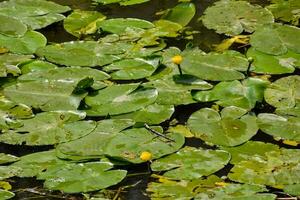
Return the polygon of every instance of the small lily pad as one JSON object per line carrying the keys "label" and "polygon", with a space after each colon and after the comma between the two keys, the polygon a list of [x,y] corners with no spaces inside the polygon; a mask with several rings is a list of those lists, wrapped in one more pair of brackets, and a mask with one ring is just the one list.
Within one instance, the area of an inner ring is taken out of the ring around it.
{"label": "small lily pad", "polygon": [[212,6],[206,9],[202,18],[201,18],[203,23],[207,28],[216,30],[217,33],[224,33],[228,35],[240,35],[243,31],[248,32],[252,32],[256,30],[260,25],[274,22],[273,16],[271,12],[264,8],[258,5],[253,5],[245,1],[240,1],[222,0],[217,2]]}
{"label": "small lily pad", "polygon": [[126,177],[127,171],[123,170],[112,170],[113,164],[106,162],[89,162],[87,163],[70,163],[54,165],[46,169],[46,171],[39,174],[38,179],[45,180],[44,186],[51,190],[58,190],[62,191],[66,193],[73,193],[88,192],[106,188],[110,186],[114,185],[120,182]]}
{"label": "small lily pad", "polygon": [[212,143],[217,145],[230,146],[236,146],[245,142],[255,135],[258,130],[258,127],[256,123],[256,115],[246,114],[247,110],[237,107],[231,106],[223,109],[220,114],[216,111],[212,109],[208,108],[204,108],[199,110],[192,114],[188,121],[188,126],[195,137],[199,138],[207,142]]}
{"label": "small lily pad", "polygon": [[207,176],[221,169],[228,163],[230,159],[230,155],[228,152],[220,150],[208,150],[200,149],[189,147],[185,147],[176,153],[154,161],[151,165],[151,169],[154,171],[166,171],[163,176],[174,179],[179,179],[190,180],[199,178],[203,176]]}
{"label": "small lily pad", "polygon": [[26,33],[27,29],[26,24],[25,26],[22,22],[15,18],[3,15],[0,15],[0,34],[7,35],[5,36],[19,37],[23,36]]}
{"label": "small lily pad", "polygon": [[139,4],[150,1],[151,0],[92,0],[95,2],[100,3],[106,5],[104,4],[109,4],[118,3],[123,6],[127,6],[132,5]]}
{"label": "small lily pad", "polygon": [[198,53],[196,54],[191,53],[183,57],[183,61],[181,65],[180,65],[182,69],[185,73],[193,75],[201,79],[215,81],[225,81],[241,79],[246,78],[242,72],[247,71],[249,63],[247,59],[243,55],[238,52],[234,51],[227,51],[222,54],[214,53],[210,53],[206,55],[202,55]]}
{"label": "small lily pad", "polygon": [[0,189],[0,199],[4,200],[13,198],[15,195],[13,192],[8,191]]}
{"label": "small lily pad", "polygon": [[8,154],[0,153],[0,164],[5,164],[18,161],[19,159],[19,158],[13,155]]}

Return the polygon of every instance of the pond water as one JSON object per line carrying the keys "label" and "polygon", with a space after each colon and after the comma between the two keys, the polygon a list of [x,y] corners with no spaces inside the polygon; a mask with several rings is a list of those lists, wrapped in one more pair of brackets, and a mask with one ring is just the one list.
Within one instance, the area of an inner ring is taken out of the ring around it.
{"label": "pond water", "polygon": [[[96,5],[88,0],[51,0],[62,5],[69,5],[72,9],[91,10],[95,10],[100,12],[107,16],[107,18],[127,17],[143,19],[152,21],[160,18],[156,13],[177,5],[177,1],[171,0],[153,0],[149,2],[137,5],[123,7],[116,5]],[[167,46],[175,46],[184,49],[187,45],[191,45],[198,47],[206,52],[211,51],[215,44],[219,44],[226,37],[206,28],[197,19],[202,15],[204,10],[215,2],[215,0],[194,0],[197,12],[193,20],[189,25],[193,30],[200,31],[194,35],[192,40],[182,39],[172,39],[166,40]],[[146,200],[150,198],[145,195],[146,184],[151,180],[149,170],[150,166],[147,162],[146,164],[130,165],[130,167],[120,167],[128,170],[129,176],[116,186],[112,187],[112,191],[116,191],[123,186],[124,190],[118,192],[118,198],[129,200]],[[69,195],[56,192],[50,193],[46,190],[41,190],[42,181],[38,181],[33,178],[12,178],[12,185],[16,195],[13,199],[35,199],[48,200],[61,199],[80,200],[84,198],[80,195]],[[68,33],[63,29],[62,22],[58,22],[39,31],[46,36],[48,43],[57,43],[77,40],[77,38]],[[171,120],[175,119],[181,124],[185,123],[192,113],[196,110],[206,107],[210,107],[212,104],[196,103],[184,106],[177,106]],[[19,146],[0,144],[0,152],[7,153],[12,153],[17,156],[21,156],[38,151],[51,149],[54,146],[35,147]],[[264,141],[280,145],[280,146],[290,148],[298,148],[285,145],[275,140],[270,135],[260,132],[251,140]],[[190,138],[186,140],[185,145],[199,147],[212,148],[199,139]],[[253,110],[257,113],[264,112],[271,112],[272,107],[263,102]],[[252,0],[251,3],[258,4],[263,6],[269,4],[269,0]],[[227,174],[232,166],[228,165],[229,166],[216,173],[221,176]],[[281,75],[272,76],[271,80],[275,80],[281,77]],[[245,52],[245,47],[235,49],[241,52]],[[298,68],[294,74],[300,74]],[[25,188],[34,188],[29,191]]]}

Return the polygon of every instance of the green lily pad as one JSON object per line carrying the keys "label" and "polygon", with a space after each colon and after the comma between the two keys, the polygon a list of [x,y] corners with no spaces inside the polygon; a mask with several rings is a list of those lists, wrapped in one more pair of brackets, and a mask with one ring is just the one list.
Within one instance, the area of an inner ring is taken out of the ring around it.
{"label": "green lily pad", "polygon": [[299,196],[300,194],[300,184],[296,184],[292,185],[289,185],[284,187],[283,191],[286,193],[291,194],[289,195]]}
{"label": "green lily pad", "polygon": [[299,117],[289,116],[282,116],[274,114],[264,113],[259,113],[257,122],[260,129],[264,132],[273,136],[276,138],[278,138],[293,141],[300,143],[300,119]]}
{"label": "green lily pad", "polygon": [[228,152],[220,150],[209,150],[199,149],[190,147],[186,147],[173,154],[172,154],[154,161],[151,165],[151,169],[154,171],[165,171],[164,176],[169,178],[176,179],[181,179],[188,180],[197,179],[203,176],[207,176],[221,169],[228,163],[230,159],[230,155]]}
{"label": "green lily pad", "polygon": [[242,72],[246,72],[249,64],[247,59],[240,53],[235,51],[228,51],[221,54],[215,53],[211,53],[204,55],[199,53],[193,54],[194,53],[188,54],[184,57],[183,56],[183,61],[180,66],[185,73],[193,75],[205,80],[220,81],[227,81],[231,80],[244,79],[245,77]]}
{"label": "green lily pad", "polygon": [[0,164],[5,164],[18,161],[19,159],[19,158],[13,155],[2,153],[0,153]]}
{"label": "green lily pad", "polygon": [[13,198],[15,195],[13,192],[8,191],[0,189],[0,199],[4,200]]}
{"label": "green lily pad", "polygon": [[[264,186],[243,184],[224,183],[223,180],[213,175],[206,178],[202,178],[190,181],[184,181],[182,180],[178,182],[172,181],[168,181],[160,183],[152,182],[148,186],[147,191],[150,192],[151,199],[155,200],[164,199],[177,199],[179,198],[185,200],[197,199],[198,200],[208,199],[219,200],[225,200],[231,199],[240,200],[244,199],[251,200],[274,200],[277,195],[261,193],[259,192],[266,192],[267,190]],[[218,186],[217,183],[223,183],[226,185],[222,186]]]}
{"label": "green lily pad", "polygon": [[268,5],[267,8],[268,9],[272,12],[275,18],[281,21],[285,22],[289,22],[296,26],[299,25],[300,15],[300,2],[297,0],[271,0],[271,5]]}
{"label": "green lily pad", "polygon": [[300,104],[300,89],[299,91],[300,83],[300,77],[296,75],[292,76],[290,76],[281,78],[272,83],[265,91],[264,98],[265,96],[265,101],[269,104],[277,108],[288,109],[298,107],[296,106]]}
{"label": "green lily pad", "polygon": [[86,111],[88,116],[100,116],[115,115],[127,113],[139,110],[148,105],[154,103],[156,99],[158,94],[156,89],[137,89],[140,84],[122,84],[118,85],[113,85],[99,91],[96,95],[92,96],[88,96],[85,98],[85,102],[90,108]]}
{"label": "green lily pad", "polygon": [[30,55],[26,55],[8,54],[0,54],[0,77],[7,77],[8,74],[12,74],[14,76],[21,74],[21,70],[18,68],[21,63],[25,62],[30,61],[31,57],[32,58],[34,57]]}
{"label": "green lily pad", "polygon": [[[57,147],[57,153],[58,157],[65,159],[78,160],[84,160],[92,158],[100,158],[104,156],[105,150],[103,145],[112,137],[120,132],[125,129],[134,125],[136,123],[132,120],[128,119],[111,119],[107,120],[102,120],[97,122],[97,126],[94,131],[84,137],[65,143],[59,144]],[[101,140],[96,139],[94,138],[101,138]]]}
{"label": "green lily pad", "polygon": [[25,26],[22,22],[15,18],[3,15],[0,15],[0,34],[7,35],[5,36],[19,37],[23,36],[26,33],[27,29],[26,24]]}
{"label": "green lily pad", "polygon": [[229,82],[222,82],[216,85],[212,90],[206,91],[200,91],[193,94],[193,98],[201,102],[208,102],[215,101],[215,103],[224,107],[229,106],[235,106],[250,110],[255,107],[256,102],[261,102],[264,97],[264,91],[270,82],[257,78],[249,78],[240,82],[236,80]]}
{"label": "green lily pad", "polygon": [[87,66],[94,67],[100,65],[100,66],[112,63],[114,61],[120,59],[120,56],[128,50],[131,46],[130,44],[125,42],[111,43],[105,43],[93,41],[70,41],[72,42],[67,42],[59,44],[49,45],[43,48],[40,48],[37,52],[38,55],[44,57],[51,62],[63,65],[70,66]]}
{"label": "green lily pad", "polygon": [[85,114],[68,111],[64,112],[60,111],[61,112],[45,112],[38,114],[33,118],[19,121],[23,125],[10,131],[7,131],[0,135],[0,141],[5,143],[12,144],[21,144],[25,143],[27,145],[45,145],[56,144],[73,140],[77,139],[86,135],[90,133],[94,130],[96,126],[95,122],[91,121],[78,121],[85,118]]}
{"label": "green lily pad", "polygon": [[113,80],[132,80],[145,78],[151,76],[156,69],[157,69],[158,65],[159,64],[158,59],[148,60],[136,58],[137,59],[124,59],[120,61],[115,62],[110,65],[104,67],[103,70],[107,72],[110,72],[110,74]]}
{"label": "green lily pad", "polygon": [[11,166],[0,166],[0,180],[5,180],[5,179],[13,177],[17,175],[21,172],[22,169],[20,167],[9,165]]}
{"label": "green lily pad", "polygon": [[39,60],[32,60],[32,61],[24,63],[20,66],[22,74],[24,75],[25,74],[33,72],[45,72],[51,69],[53,69],[57,68],[57,66],[51,63],[45,61]]}
{"label": "green lily pad", "polygon": [[260,157],[259,159],[256,157],[248,157],[248,159],[235,164],[228,176],[231,180],[244,183],[265,185],[282,188],[286,185],[300,184],[299,173],[300,168],[299,164],[300,152],[298,149],[287,149],[281,148],[281,151],[272,151],[265,153],[265,157]]}
{"label": "green lily pad", "polygon": [[44,185],[47,188],[51,190],[58,190],[62,191],[66,193],[71,193],[88,192],[106,188],[110,186],[114,185],[120,182],[126,177],[127,171],[123,170],[112,170],[113,164],[106,162],[91,162],[87,163],[70,163],[54,165],[48,168],[46,171],[39,174],[38,179],[45,180]]}
{"label": "green lily pad", "polygon": [[188,75],[174,75],[173,77],[171,76],[165,79],[162,79],[154,80],[144,84],[146,86],[154,87],[156,88],[158,92],[158,96],[156,102],[156,103],[164,105],[177,105],[194,103],[195,102],[192,97],[191,92],[193,90],[206,90],[212,88],[213,86],[207,82],[200,79],[194,76]]}
{"label": "green lily pad", "polygon": [[212,143],[217,145],[228,146],[236,146],[245,142],[255,135],[258,130],[258,127],[256,123],[256,115],[247,114],[247,110],[237,107],[231,106],[223,109],[220,114],[216,111],[212,109],[208,108],[204,108],[199,110],[192,114],[188,121],[188,126],[195,137],[199,138],[207,142]]}
{"label": "green lily pad", "polygon": [[27,31],[23,36],[19,37],[13,37],[2,35],[0,33],[0,47],[2,47],[6,48],[10,50],[10,52],[18,54],[32,54],[36,52],[38,48],[44,47],[46,45],[47,41],[46,37],[40,33],[35,31]]}
{"label": "green lily pad", "polygon": [[113,18],[115,19],[110,19],[98,22],[97,25],[97,26],[103,30],[103,31],[112,33],[119,34],[123,33],[127,29],[145,29],[154,28],[154,25],[150,22],[148,21],[135,18]]}
{"label": "green lily pad", "polygon": [[189,24],[189,23],[193,18],[196,12],[196,8],[194,4],[189,2],[182,2],[184,3],[180,3],[174,7],[168,10],[167,11],[165,15],[161,18],[174,22],[175,22],[183,26],[185,26]]}
{"label": "green lily pad", "polygon": [[243,31],[248,32],[252,32],[256,30],[260,25],[274,22],[273,16],[270,11],[258,5],[252,5],[245,1],[240,1],[222,0],[217,2],[212,6],[206,9],[202,18],[201,18],[203,23],[207,28],[216,30],[217,33],[224,33],[228,35],[240,35]]}
{"label": "green lily pad", "polygon": [[55,152],[54,150],[51,150],[47,151],[37,152],[20,157],[20,160],[7,167],[11,169],[15,169],[19,170],[15,173],[16,176],[21,177],[32,177],[36,176],[41,172],[53,165],[60,164],[64,163],[66,161],[61,160],[56,157]]}
{"label": "green lily pad", "polygon": [[300,67],[300,54],[295,53],[291,51],[289,51],[285,54],[277,56],[266,54],[256,50],[254,48],[250,48],[247,52],[247,57],[253,59],[250,70],[256,73],[265,74],[276,74],[293,73],[295,69],[296,68]]}
{"label": "green lily pad", "polygon": [[250,37],[250,44],[257,50],[267,54],[276,55],[281,55],[285,54],[289,51],[291,51],[295,53],[300,53],[300,29],[294,26],[283,25],[274,23],[273,24],[262,26],[257,29]]}
{"label": "green lily pad", "polygon": [[114,116],[112,117],[119,119],[131,119],[138,123],[157,124],[159,124],[165,121],[171,117],[175,110],[173,105],[160,105],[155,103],[147,106],[138,111],[126,114]]}
{"label": "green lily pad", "polygon": [[95,33],[96,32],[98,28],[97,23],[101,21],[105,20],[106,16],[105,16],[99,12],[95,11],[74,10],[64,21],[64,27],[67,32],[77,37],[81,37],[82,35],[86,35]]}
{"label": "green lily pad", "polygon": [[150,1],[151,0],[93,0],[94,2],[104,4],[104,5],[109,4],[118,3],[123,6],[127,6],[137,4],[139,4]]}
{"label": "green lily pad", "polygon": [[0,3],[0,14],[8,16],[13,16],[34,30],[43,28],[53,23],[63,20],[65,17],[61,14],[70,10],[69,6],[62,6],[53,2],[44,0],[11,0],[5,1]]}

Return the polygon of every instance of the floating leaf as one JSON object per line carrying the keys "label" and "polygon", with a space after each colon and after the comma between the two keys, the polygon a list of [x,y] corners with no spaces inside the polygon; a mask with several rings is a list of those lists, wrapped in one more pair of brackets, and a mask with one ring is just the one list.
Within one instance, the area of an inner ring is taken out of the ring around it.
{"label": "floating leaf", "polygon": [[253,136],[255,135],[258,130],[258,127],[256,123],[256,118],[254,115],[246,114],[247,110],[237,107],[231,106],[223,109],[220,114],[216,111],[212,109],[208,108],[204,108],[199,110],[192,114],[188,121],[188,126],[195,137],[199,138],[207,142],[212,143],[217,145],[230,146],[235,146],[243,143],[249,140]]}
{"label": "floating leaf", "polygon": [[270,85],[269,86],[265,91],[265,101],[269,104],[277,108],[287,109],[291,108],[295,108],[296,106],[300,104],[300,89],[299,91],[300,84],[300,80],[299,76],[295,75],[293,76],[284,77],[282,78],[277,80]]}
{"label": "floating leaf", "polygon": [[226,81],[246,78],[242,72],[247,71],[248,67],[248,61],[243,55],[238,52],[234,51],[227,51],[222,54],[212,53],[206,54],[208,55],[203,55],[199,53],[193,54],[187,54],[184,58],[183,56],[183,61],[181,65],[182,70],[187,73],[198,77],[205,80],[220,81]]}
{"label": "floating leaf", "polygon": [[151,169],[154,171],[163,171],[168,170],[164,174],[164,176],[169,178],[176,179],[183,179],[188,180],[197,179],[203,176],[207,176],[221,169],[228,163],[230,159],[230,155],[228,152],[219,150],[210,150],[198,149],[190,147],[185,147],[176,153],[154,161],[151,165]]}
{"label": "floating leaf", "polygon": [[268,86],[268,81],[263,80],[258,78],[249,78],[240,82],[236,80],[229,82],[222,82],[216,85],[212,90],[206,91],[200,91],[193,94],[194,99],[201,102],[208,102],[215,101],[215,103],[224,107],[229,106],[235,106],[250,110],[255,107],[256,102],[260,102],[263,100],[265,88]]}
{"label": "floating leaf", "polygon": [[27,62],[22,64],[21,66],[21,70],[22,74],[27,74],[27,73],[40,71],[40,72],[44,71],[43,72],[49,71],[48,70],[57,68],[57,66],[51,63],[45,61],[39,60],[32,60],[31,62]]}
{"label": "floating leaf", "polygon": [[4,164],[14,162],[19,160],[19,158],[13,155],[8,154],[0,153],[0,164]]}
{"label": "floating leaf", "polygon": [[0,3],[0,14],[8,16],[13,16],[18,19],[23,23],[27,25],[34,30],[43,28],[51,24],[59,21],[64,19],[65,17],[61,14],[70,10],[69,6],[62,6],[53,2],[44,0],[11,0],[5,1]]}
{"label": "floating leaf", "polygon": [[189,23],[193,18],[196,12],[196,9],[194,4],[193,3],[185,2],[183,3],[181,3],[172,8],[166,11],[168,12],[161,18],[174,22],[175,22],[183,26],[185,26],[189,24]]}
{"label": "floating leaf", "polygon": [[6,35],[7,36],[20,37],[24,35],[26,33],[27,29],[26,24],[25,26],[22,22],[15,18],[3,15],[0,15],[0,34]]}
{"label": "floating leaf", "polygon": [[30,55],[26,55],[8,54],[0,54],[0,77],[5,77],[9,74],[11,74],[14,76],[16,76],[20,74],[21,72],[19,68],[18,69],[19,64],[30,60],[30,59],[34,57]]}
{"label": "floating leaf", "polygon": [[139,110],[148,105],[152,104],[156,99],[158,94],[156,89],[143,89],[137,90],[140,84],[123,84],[119,85],[113,85],[99,91],[97,95],[91,96],[87,96],[85,99],[86,104],[91,107],[86,111],[89,116],[97,116],[116,115],[120,114],[127,113]]}
{"label": "floating leaf", "polygon": [[86,135],[93,131],[96,125],[93,121],[78,121],[85,117],[85,115],[81,113],[71,112],[61,112],[45,112],[38,114],[33,118],[25,120],[20,120],[20,123],[23,123],[21,127],[13,129],[12,131],[7,131],[0,135],[0,141],[5,143],[12,144],[21,144],[25,143],[27,145],[45,145],[56,144],[73,140],[77,139]]}
{"label": "floating leaf", "polygon": [[289,185],[284,187],[283,191],[286,193],[291,194],[289,195],[299,196],[300,194],[300,184],[296,184],[292,185]]}
{"label": "floating leaf", "polygon": [[2,35],[0,33],[0,47],[3,47],[9,49],[10,51],[11,52],[19,54],[32,54],[36,52],[38,48],[44,47],[46,45],[47,41],[46,37],[40,33],[35,31],[28,31],[21,37],[13,37]]}
{"label": "floating leaf", "polygon": [[131,45],[127,43],[123,42],[113,43],[105,43],[93,41],[70,41],[72,42],[67,42],[59,44],[49,45],[38,50],[37,54],[44,57],[48,60],[55,63],[63,65],[72,66],[88,66],[92,67],[100,65],[100,66],[112,63],[113,61],[118,60],[123,53],[131,47]]}
{"label": "floating leaf", "polygon": [[139,4],[150,1],[151,0],[92,0],[95,2],[100,3],[105,5],[106,4],[119,3],[120,5],[127,6],[137,4]]}
{"label": "floating leaf", "polygon": [[67,32],[77,37],[84,35],[92,34],[96,32],[98,28],[97,23],[101,21],[105,20],[106,16],[105,16],[99,12],[95,11],[90,11],[74,10],[74,12],[69,15],[64,21],[64,27]]}
{"label": "floating leaf", "polygon": [[9,191],[3,190],[0,189],[0,199],[3,200],[10,199],[14,197],[16,195],[14,193]]}
{"label": "floating leaf", "polygon": [[207,28],[216,30],[217,33],[224,33],[228,35],[240,35],[243,31],[248,32],[252,32],[256,30],[260,25],[274,22],[273,16],[270,11],[258,5],[252,5],[245,1],[240,1],[222,0],[217,2],[212,6],[206,9],[202,18],[201,18],[203,23]]}
{"label": "floating leaf", "polygon": [[258,116],[257,124],[258,122],[259,127],[262,131],[275,137],[276,138],[280,138],[286,140],[295,141],[299,143],[300,143],[300,119],[299,117],[289,116],[281,116],[274,114],[264,113],[260,113]]}
{"label": "floating leaf", "polygon": [[253,48],[250,48],[247,52],[247,57],[253,59],[250,70],[256,73],[265,74],[276,74],[293,73],[296,67],[300,67],[300,54],[295,53],[291,51],[290,51],[285,54],[277,56],[266,54],[258,51]]}
{"label": "floating leaf", "polygon": [[262,26],[257,29],[250,37],[250,44],[257,50],[267,54],[276,55],[281,55],[285,54],[289,51],[291,51],[295,53],[300,53],[300,29],[296,27],[292,26],[284,25],[273,23],[273,24]]}
{"label": "floating leaf", "polygon": [[159,64],[157,59],[149,60],[140,59],[136,58],[137,59],[124,59],[120,61],[115,62],[110,65],[104,67],[103,70],[107,72],[111,72],[110,74],[113,80],[132,80],[145,78],[151,76],[154,71],[155,71]]}
{"label": "floating leaf", "polygon": [[271,0],[271,5],[267,6],[267,7],[273,14],[275,18],[284,22],[289,22],[296,26],[299,24],[300,16],[300,2],[297,0]]}
{"label": "floating leaf", "polygon": [[150,22],[148,21],[135,18],[113,18],[115,19],[110,19],[98,22],[97,25],[97,26],[103,30],[103,31],[112,33],[119,34],[123,33],[127,29],[145,29],[154,28],[154,25]]}
{"label": "floating leaf", "polygon": [[39,174],[38,179],[44,179],[45,181],[44,186],[51,190],[59,190],[67,193],[71,193],[88,192],[97,190],[109,187],[118,183],[126,177],[127,171],[123,170],[112,170],[113,164],[106,162],[91,162],[87,163],[70,163],[54,165],[48,168],[46,171]]}

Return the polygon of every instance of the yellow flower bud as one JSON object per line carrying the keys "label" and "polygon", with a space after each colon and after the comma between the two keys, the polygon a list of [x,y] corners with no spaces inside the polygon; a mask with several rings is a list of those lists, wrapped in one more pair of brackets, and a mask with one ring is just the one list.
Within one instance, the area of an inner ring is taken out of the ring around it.
{"label": "yellow flower bud", "polygon": [[181,64],[182,60],[183,62],[183,59],[181,55],[177,55],[173,57],[172,56],[172,61],[173,63],[178,65]]}
{"label": "yellow flower bud", "polygon": [[149,152],[145,151],[141,153],[140,158],[140,159],[144,161],[148,161],[151,160],[152,156],[153,155]]}

